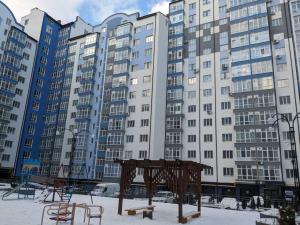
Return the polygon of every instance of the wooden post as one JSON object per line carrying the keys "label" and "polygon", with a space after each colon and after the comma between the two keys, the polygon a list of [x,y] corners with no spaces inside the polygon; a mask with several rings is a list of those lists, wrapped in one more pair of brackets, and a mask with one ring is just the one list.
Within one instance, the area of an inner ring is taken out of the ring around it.
{"label": "wooden post", "polygon": [[76,207],[76,203],[73,203],[72,206],[71,222],[71,225],[74,225],[75,215]]}
{"label": "wooden post", "polygon": [[183,178],[182,174],[183,170],[182,172],[182,167],[180,167],[179,170],[179,174],[178,191],[178,204],[179,216],[178,214],[179,223],[182,223],[183,215],[183,198],[182,194],[183,196],[182,190],[183,192],[183,185],[182,178]]}
{"label": "wooden post", "polygon": [[149,176],[149,180],[148,195],[148,204],[149,206],[152,205],[153,188],[153,184],[152,181],[153,183],[152,174],[152,168],[151,168],[147,171],[150,173]]}
{"label": "wooden post", "polygon": [[123,201],[124,193],[125,185],[126,179],[125,181],[124,174],[125,176],[124,170],[126,170],[126,168],[125,164],[120,164],[121,166],[121,173],[120,188],[119,198],[118,209],[118,214],[121,215],[122,215],[122,209]]}
{"label": "wooden post", "polygon": [[198,190],[198,194],[197,192],[198,198],[198,212],[201,212],[201,191],[202,193],[201,186],[201,169],[199,172],[199,182],[198,180],[199,184],[198,182],[199,187],[197,188]]}

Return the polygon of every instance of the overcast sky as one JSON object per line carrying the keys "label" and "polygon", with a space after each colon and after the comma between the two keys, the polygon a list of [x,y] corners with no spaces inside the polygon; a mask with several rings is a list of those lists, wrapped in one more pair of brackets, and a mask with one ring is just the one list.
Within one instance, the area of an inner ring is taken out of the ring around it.
{"label": "overcast sky", "polygon": [[131,13],[136,12],[140,12],[141,16],[151,12],[155,12],[160,11],[166,14],[168,11],[168,4],[171,0],[2,0],[14,13],[19,22],[21,17],[27,15],[30,11],[30,9],[37,7],[42,10],[45,11],[53,17],[58,20],[62,20],[64,23],[72,21],[76,18],[77,14],[85,20],[85,21],[94,25],[99,23],[109,16],[115,13],[120,12]]}

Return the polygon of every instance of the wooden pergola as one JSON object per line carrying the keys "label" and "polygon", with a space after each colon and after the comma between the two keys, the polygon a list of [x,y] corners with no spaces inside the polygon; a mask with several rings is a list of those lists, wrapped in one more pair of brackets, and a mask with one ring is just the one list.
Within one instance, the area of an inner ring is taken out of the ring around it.
{"label": "wooden pergola", "polygon": [[172,192],[177,195],[178,211],[179,209],[178,218],[178,223],[184,223],[183,206],[183,202],[184,196],[189,186],[192,186],[197,197],[198,206],[197,209],[198,215],[200,215],[201,209],[201,172],[204,168],[208,168],[208,166],[194,162],[190,161],[185,161],[177,160],[173,161],[163,160],[150,160],[146,159],[144,160],[114,160],[121,165],[121,173],[120,188],[119,199],[118,214],[122,216],[122,211],[123,201],[124,195],[131,185],[135,179],[136,175],[137,168],[143,169],[143,173],[144,183],[146,187],[148,200],[148,205],[151,206],[152,204],[152,199],[154,191],[157,185],[164,183],[168,188]]}

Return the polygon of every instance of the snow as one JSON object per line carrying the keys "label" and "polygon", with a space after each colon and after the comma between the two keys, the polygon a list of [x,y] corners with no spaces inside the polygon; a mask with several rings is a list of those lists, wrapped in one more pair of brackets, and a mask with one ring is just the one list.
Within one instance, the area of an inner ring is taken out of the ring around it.
{"label": "snow", "polygon": [[[118,202],[118,198],[107,198],[94,196],[93,199],[95,205],[100,205],[104,207],[104,212],[102,222],[103,225],[166,225],[172,225],[177,224],[178,208],[176,204],[160,203],[156,202],[152,204],[156,206],[153,214],[154,218],[153,221],[147,218],[143,219],[141,214],[134,216],[128,216],[124,211],[122,216],[117,215]],[[0,200],[0,225],[40,225],[43,208],[46,204],[33,200],[23,199],[25,200],[8,200],[6,201]],[[242,211],[219,209],[202,207],[202,214],[200,218],[189,220],[188,225],[254,225],[256,220],[259,218],[259,213],[250,211]],[[147,201],[143,200],[130,200],[124,199],[123,206],[123,210],[130,208],[134,208],[147,205]],[[80,204],[81,203],[91,204],[90,196],[82,195],[73,195],[71,202]],[[76,216],[75,225],[83,225],[83,211],[79,208],[76,212]],[[188,213],[192,211],[196,211],[196,206],[184,205],[184,213]],[[46,217],[44,224],[47,225],[54,225],[55,223]],[[92,220],[92,224],[99,224],[97,219]],[[65,225],[70,223],[60,223],[61,225]]]}

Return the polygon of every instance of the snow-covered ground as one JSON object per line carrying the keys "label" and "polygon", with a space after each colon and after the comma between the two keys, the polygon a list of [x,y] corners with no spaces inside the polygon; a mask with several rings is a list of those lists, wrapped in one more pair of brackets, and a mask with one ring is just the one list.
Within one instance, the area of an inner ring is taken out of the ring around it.
{"label": "snow-covered ground", "polygon": [[[117,215],[118,199],[114,198],[109,198],[97,197],[93,196],[94,204],[104,206],[104,211],[102,223],[104,225],[172,225],[177,224],[178,208],[177,204],[159,203],[154,203],[155,207],[153,221],[147,218],[143,219],[142,215],[128,216],[125,211],[122,216]],[[46,205],[35,200],[8,200],[6,201],[0,200],[0,225],[41,225],[42,209]],[[201,218],[193,219],[187,223],[190,225],[255,225],[255,221],[259,218],[258,212],[238,211],[221,209],[217,209],[202,207],[202,214]],[[147,205],[147,201],[135,200],[129,200],[125,199],[123,205],[123,209]],[[71,202],[78,203],[84,203],[91,204],[90,196],[80,195],[73,195]],[[76,218],[75,225],[83,225],[83,212],[79,210],[76,213]],[[196,210],[196,206],[184,205],[184,212],[187,213]],[[56,223],[47,219],[45,225],[52,225]],[[98,224],[98,221],[94,220],[93,225]],[[70,223],[60,223],[61,225],[65,225]]]}

